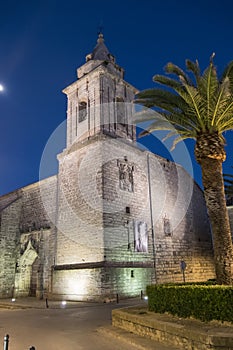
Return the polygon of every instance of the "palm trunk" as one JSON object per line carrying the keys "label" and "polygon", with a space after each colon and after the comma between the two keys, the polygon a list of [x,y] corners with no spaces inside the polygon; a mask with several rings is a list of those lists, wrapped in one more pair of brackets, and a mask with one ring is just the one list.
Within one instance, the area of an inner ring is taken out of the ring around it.
{"label": "palm trunk", "polygon": [[222,161],[212,158],[206,157],[200,160],[199,161],[202,169],[202,179],[204,187],[204,194],[212,230],[214,251],[215,266],[217,283],[229,285],[233,283],[233,253],[232,240],[228,214],[225,200],[224,187],[222,172]]}

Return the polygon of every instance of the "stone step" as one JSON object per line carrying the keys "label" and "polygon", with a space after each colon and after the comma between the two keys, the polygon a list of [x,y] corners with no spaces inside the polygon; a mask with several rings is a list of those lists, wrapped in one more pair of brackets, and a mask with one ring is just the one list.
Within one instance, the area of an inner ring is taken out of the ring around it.
{"label": "stone step", "polygon": [[180,350],[180,349],[176,347],[172,347],[169,345],[167,346],[161,343],[151,339],[143,337],[113,326],[109,326],[107,327],[100,327],[96,330],[105,336],[118,339],[119,340],[125,343],[127,343],[136,348],[134,349],[147,350]]}
{"label": "stone step", "polygon": [[222,323],[217,321],[205,322],[191,318],[184,319],[167,314],[158,314],[151,312],[150,313],[146,307],[127,307],[129,308],[116,309],[112,311],[112,325],[125,331],[131,332],[137,335],[147,337],[167,346],[176,347],[180,349],[205,350],[209,349],[224,350],[233,350],[233,325],[229,323]]}

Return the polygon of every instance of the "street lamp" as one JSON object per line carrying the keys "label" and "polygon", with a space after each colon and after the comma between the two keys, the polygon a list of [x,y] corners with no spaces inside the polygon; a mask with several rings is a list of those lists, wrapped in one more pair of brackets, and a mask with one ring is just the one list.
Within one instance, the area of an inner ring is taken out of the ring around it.
{"label": "street lamp", "polygon": [[4,91],[4,87],[1,83],[0,86],[0,92]]}

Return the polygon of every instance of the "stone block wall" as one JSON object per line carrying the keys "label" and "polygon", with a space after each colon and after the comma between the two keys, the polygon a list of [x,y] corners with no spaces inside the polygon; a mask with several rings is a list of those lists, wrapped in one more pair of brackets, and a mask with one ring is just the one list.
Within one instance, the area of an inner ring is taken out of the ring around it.
{"label": "stone block wall", "polygon": [[113,264],[108,267],[103,268],[101,272],[102,278],[102,285],[101,290],[102,294],[102,298],[104,301],[108,297],[110,300],[118,298],[121,299],[131,297],[140,297],[141,293],[145,294],[147,285],[153,283],[154,271],[153,267],[144,266],[141,264],[139,268],[134,264],[126,264],[122,263],[115,266]]}
{"label": "stone block wall", "polygon": [[8,197],[6,196],[2,197],[4,202],[8,201],[8,205],[2,207],[1,216],[0,248],[0,264],[1,268],[0,273],[0,297],[12,297],[14,292],[14,283],[16,267],[17,255],[17,246],[19,243],[20,236],[19,229],[19,222],[22,200],[18,193],[11,193]]}
{"label": "stone block wall", "polygon": [[[123,297],[139,295],[141,290],[145,290],[146,284],[155,283],[190,281],[206,280],[214,277],[213,251],[209,224],[202,192],[182,167],[150,153],[137,148],[130,142],[101,135],[81,143],[74,143],[71,148],[59,155],[59,175],[28,186],[0,198],[1,220],[1,231],[0,240],[1,254],[0,258],[3,268],[0,275],[0,296],[5,297],[13,294],[26,295],[34,293],[38,296],[48,295],[56,297],[65,296],[71,299],[82,300],[92,298],[102,300],[106,297],[113,298],[118,294]],[[181,270],[181,260],[187,265],[184,274]],[[144,233],[143,239],[139,238],[140,230]],[[30,280],[34,276],[34,290]]]}
{"label": "stone block wall", "polygon": [[88,301],[101,300],[101,268],[92,268],[82,269],[78,269],[54,270],[53,273],[53,284],[51,294],[52,298],[60,300],[64,299],[69,300],[74,300],[81,301],[83,300]]}
{"label": "stone block wall", "polygon": [[[151,263],[151,255],[153,250],[151,236],[151,230],[147,174],[147,170],[141,162],[141,151],[128,144],[118,140],[110,140],[106,139],[103,144],[103,153],[105,161],[103,165],[103,192],[104,204],[103,202],[104,220],[105,260],[121,262],[135,261],[143,263]],[[134,233],[136,221],[145,223],[148,237],[148,252],[135,252],[135,237]],[[121,177],[128,176],[127,171],[131,172],[132,184],[129,179],[119,178]],[[126,168],[126,173],[124,174],[123,168]]]}
{"label": "stone block wall", "polygon": [[101,268],[94,265],[86,268],[80,266],[76,268],[67,266],[67,269],[60,267],[55,268],[53,272],[53,287],[51,296],[56,299],[76,300],[80,301],[84,300],[95,301],[106,301],[106,302],[129,297],[139,297],[141,292],[145,293],[146,287],[151,281],[151,277],[153,273],[150,268],[139,268],[134,266],[128,267],[123,263],[121,268],[119,265],[111,265],[103,263]]}
{"label": "stone block wall", "polygon": [[[103,143],[104,160],[103,171],[104,225],[105,261],[119,263],[136,263],[138,267],[145,265],[144,269],[149,269],[152,274],[148,280],[159,283],[170,282],[182,282],[184,278],[188,281],[202,281],[215,277],[211,234],[203,194],[200,189],[182,167],[150,153],[141,151],[128,143],[117,140]],[[146,222],[148,241],[148,252],[135,252],[135,226],[136,222]],[[133,190],[121,190],[120,185],[119,163],[133,167]],[[181,261],[185,261],[186,267],[184,276],[181,268]]]}
{"label": "stone block wall", "polygon": [[69,152],[65,152],[59,156],[60,163],[59,168],[59,188],[58,219],[57,223],[58,231],[56,265],[72,264],[103,261],[104,250],[103,233],[102,188],[102,177],[101,168],[102,156],[100,143],[98,141],[90,143],[84,147],[77,145],[77,149],[72,148]]}
{"label": "stone block wall", "polygon": [[44,189],[43,194],[49,203],[50,211],[54,215],[56,204],[56,198],[54,194],[57,184],[56,176],[25,187],[11,193],[0,198],[1,220],[0,245],[0,256],[2,268],[0,278],[0,297],[24,296],[29,295],[33,291],[33,295],[42,296],[43,292],[48,291],[51,283],[51,267],[54,263],[55,237],[56,234],[54,224],[46,211],[40,191]]}
{"label": "stone block wall", "polygon": [[[53,295],[82,300],[90,298],[89,289],[92,298],[101,300],[105,297],[113,298],[118,294],[124,297],[139,295],[141,290],[145,290],[146,284],[156,283],[206,280],[215,276],[214,269],[212,244],[209,224],[202,192],[192,179],[180,166],[147,152],[142,151],[125,141],[102,136],[81,144],[73,145],[71,150],[64,152],[60,157],[59,186],[59,229],[57,247],[57,262],[53,275]],[[135,227],[138,223],[142,223],[148,237],[147,250],[136,251]],[[185,261],[186,267],[184,274],[181,269],[181,261]],[[124,177],[125,167],[129,173]],[[98,269],[96,263],[100,264]]]}

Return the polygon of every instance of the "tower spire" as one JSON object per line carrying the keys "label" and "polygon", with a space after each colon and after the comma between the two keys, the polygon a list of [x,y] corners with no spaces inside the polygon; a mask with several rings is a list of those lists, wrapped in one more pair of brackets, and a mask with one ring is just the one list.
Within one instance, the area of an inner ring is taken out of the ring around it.
{"label": "tower spire", "polygon": [[98,60],[115,62],[113,54],[112,56],[109,51],[104,42],[105,41],[104,38],[102,30],[103,27],[101,25],[99,28],[98,34],[97,43],[95,47],[92,52],[86,56],[86,61],[93,60]]}

